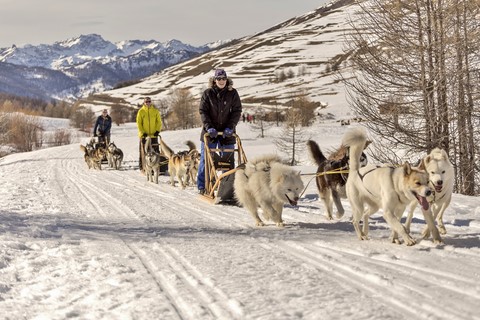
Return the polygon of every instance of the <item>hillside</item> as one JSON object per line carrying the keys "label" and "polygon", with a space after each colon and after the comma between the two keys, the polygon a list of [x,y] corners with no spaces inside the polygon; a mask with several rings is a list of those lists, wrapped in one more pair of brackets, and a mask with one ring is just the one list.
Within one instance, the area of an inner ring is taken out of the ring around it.
{"label": "hillside", "polygon": [[[244,106],[254,112],[262,108],[287,107],[292,98],[305,93],[312,100],[327,107],[324,112],[333,114],[338,118],[350,117],[343,85],[338,80],[336,70],[346,68],[344,61],[348,58],[343,52],[344,34],[350,31],[349,20],[356,8],[352,0],[339,0],[298,17],[293,18],[254,35],[242,38],[223,48],[209,52],[198,57],[168,68],[134,85],[116,90],[110,90],[81,101],[82,106],[112,105],[111,98],[120,99],[124,105],[131,105],[140,102],[142,97],[148,95],[155,100],[167,98],[172,88],[188,88],[197,99],[205,87],[214,68],[224,68],[232,79],[241,96]],[[275,80],[277,75],[282,72],[295,74],[293,77],[280,82]]]}

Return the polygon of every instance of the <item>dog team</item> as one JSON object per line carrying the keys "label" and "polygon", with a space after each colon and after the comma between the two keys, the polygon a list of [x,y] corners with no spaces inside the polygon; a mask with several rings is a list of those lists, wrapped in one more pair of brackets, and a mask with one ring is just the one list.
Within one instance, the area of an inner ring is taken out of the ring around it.
{"label": "dog team", "polygon": [[[407,162],[399,166],[379,165],[368,164],[364,150],[368,145],[366,130],[356,126],[345,133],[340,147],[332,152],[327,159],[315,141],[309,140],[307,144],[310,156],[317,166],[316,183],[320,198],[324,204],[327,219],[333,219],[333,203],[337,209],[336,217],[341,218],[345,212],[340,199],[347,197],[352,209],[352,223],[359,240],[368,240],[369,226],[368,217],[381,209],[385,220],[391,229],[391,240],[395,243],[403,242],[409,246],[417,243],[409,233],[415,207],[420,206],[427,225],[422,232],[423,239],[432,236],[434,243],[442,243],[441,234],[447,234],[443,221],[443,214],[450,203],[453,191],[454,171],[445,151],[438,148],[433,149],[415,168]],[[250,212],[257,227],[266,225],[259,216],[260,211],[265,220],[270,220],[280,227],[284,226],[282,214],[284,204],[296,205],[305,188],[299,172],[286,164],[276,155],[265,155],[249,161],[235,172],[234,188],[235,198],[240,205]],[[158,140],[160,148],[153,148],[151,138],[146,136],[144,146],[144,168],[147,181],[158,183],[162,155],[168,160],[168,173],[171,185],[175,186],[175,178],[183,190],[187,185],[196,183],[200,154],[192,140],[186,142],[188,150],[174,152],[160,136]],[[101,170],[101,163],[106,157],[109,167],[119,170],[123,159],[123,152],[111,141],[106,148],[103,144],[95,144],[95,138],[84,146],[80,145],[87,167]],[[408,209],[405,226],[401,222],[404,212]]]}
{"label": "dog team", "polygon": [[[368,221],[369,216],[381,209],[385,220],[391,229],[391,240],[395,243],[403,242],[409,246],[417,242],[410,236],[410,228],[415,208],[419,206],[422,211],[426,224],[422,234],[422,238],[427,238],[431,235],[434,243],[442,243],[441,234],[447,234],[443,221],[443,215],[451,200],[454,182],[454,170],[446,152],[438,148],[433,149],[428,155],[421,159],[419,165],[415,167],[406,162],[400,166],[367,164],[367,159],[364,150],[369,144],[365,129],[356,126],[346,132],[342,141],[342,146],[327,158],[323,154],[317,144],[311,140],[307,143],[310,155],[318,166],[316,179],[318,191],[323,202],[327,213],[327,219],[332,219],[332,200],[335,204],[337,209],[337,218],[342,217],[344,210],[340,201],[340,197],[347,197],[352,209],[352,223],[359,240],[368,240],[369,225]],[[400,223],[406,209],[408,211],[404,226]]]}
{"label": "dog team", "polygon": [[[369,164],[364,150],[369,146],[366,130],[361,127],[354,127],[345,132],[341,146],[326,158],[315,141],[309,140],[307,144],[310,156],[317,166],[316,183],[320,198],[324,204],[327,219],[333,220],[333,203],[337,209],[336,217],[341,218],[345,212],[340,198],[348,198],[352,212],[352,223],[357,236],[361,241],[369,238],[369,217],[380,210],[391,231],[391,242],[404,243],[409,247],[417,242],[410,234],[410,227],[415,209],[420,206],[427,225],[422,232],[422,238],[432,237],[434,243],[442,243],[441,234],[446,234],[443,215],[451,200],[454,182],[454,170],[446,152],[438,148],[433,149],[416,167],[407,162],[398,166]],[[240,165],[234,172],[233,188],[235,200],[251,214],[257,227],[266,225],[259,214],[266,220],[271,220],[279,227],[285,226],[282,217],[284,203],[295,207],[305,188],[299,172],[286,164],[276,155],[264,155]],[[196,184],[200,194],[205,194],[204,142],[201,138],[201,153],[192,141],[186,141],[189,150],[174,152],[161,137],[162,122],[159,110],[152,105],[150,97],[146,97],[136,116],[139,139],[139,167],[149,181],[157,184],[162,166],[167,166],[172,187],[177,181],[183,190],[190,184]],[[213,148],[218,145],[231,150],[235,141],[232,136],[242,111],[240,100],[231,80],[223,69],[217,69],[201,99],[200,114],[203,123],[201,137],[208,135],[211,140],[208,147]],[[100,139],[98,144],[93,140],[85,146],[81,145],[88,168],[101,169],[102,160],[106,159],[111,168],[119,169],[123,158],[123,152],[109,141],[111,122],[108,112],[104,110],[95,123],[94,135]],[[408,209],[405,225],[400,222],[404,213]]]}

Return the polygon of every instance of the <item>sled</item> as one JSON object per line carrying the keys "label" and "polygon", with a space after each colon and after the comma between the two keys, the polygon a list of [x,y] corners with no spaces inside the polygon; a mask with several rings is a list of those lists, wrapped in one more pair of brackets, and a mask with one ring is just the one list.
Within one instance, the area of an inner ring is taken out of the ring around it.
{"label": "sled", "polygon": [[[205,184],[205,193],[201,197],[209,202],[213,204],[236,204],[234,197],[234,190],[233,186],[235,174],[239,167],[245,164],[247,161],[239,136],[234,133],[232,136],[236,138],[235,149],[230,149],[218,148],[210,149],[208,145],[209,134],[207,132],[204,136]],[[235,159],[238,167],[234,168]],[[223,135],[223,132],[218,132],[218,135]]]}

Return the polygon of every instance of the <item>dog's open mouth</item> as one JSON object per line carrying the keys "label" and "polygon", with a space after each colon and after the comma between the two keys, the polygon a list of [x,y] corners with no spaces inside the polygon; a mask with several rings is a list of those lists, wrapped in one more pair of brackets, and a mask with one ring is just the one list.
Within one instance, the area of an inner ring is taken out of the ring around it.
{"label": "dog's open mouth", "polygon": [[437,193],[441,192],[443,187],[442,185],[435,185],[434,188]]}
{"label": "dog's open mouth", "polygon": [[295,206],[297,205],[297,200],[293,199],[295,200],[290,199],[286,193],[285,196],[288,200],[290,204],[290,205]]}
{"label": "dog's open mouth", "polygon": [[426,197],[421,196],[418,194],[414,192],[413,192],[419,203],[424,211],[427,211],[429,208],[429,203]]}

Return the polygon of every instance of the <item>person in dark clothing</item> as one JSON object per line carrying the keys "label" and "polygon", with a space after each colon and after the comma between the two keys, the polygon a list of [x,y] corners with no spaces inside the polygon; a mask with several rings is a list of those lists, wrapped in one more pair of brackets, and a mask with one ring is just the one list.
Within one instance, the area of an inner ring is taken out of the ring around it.
{"label": "person in dark clothing", "polygon": [[[199,111],[203,125],[200,138],[201,144],[201,154],[197,179],[197,187],[200,194],[205,194],[205,153],[204,136],[207,132],[209,136],[208,148],[213,149],[217,148],[234,149],[237,138],[232,136],[240,119],[242,112],[242,104],[237,90],[233,88],[233,81],[228,77],[224,69],[216,69],[213,78],[210,78],[208,87],[203,93],[200,104]],[[231,158],[232,169],[234,166],[234,153],[231,153]],[[218,135],[218,132],[223,132],[223,135]]]}
{"label": "person in dark clothing", "polygon": [[94,138],[98,136],[98,142],[101,143],[105,143],[107,147],[110,142],[110,133],[112,124],[112,120],[110,116],[107,109],[103,109],[102,114],[97,118],[93,131]]}

